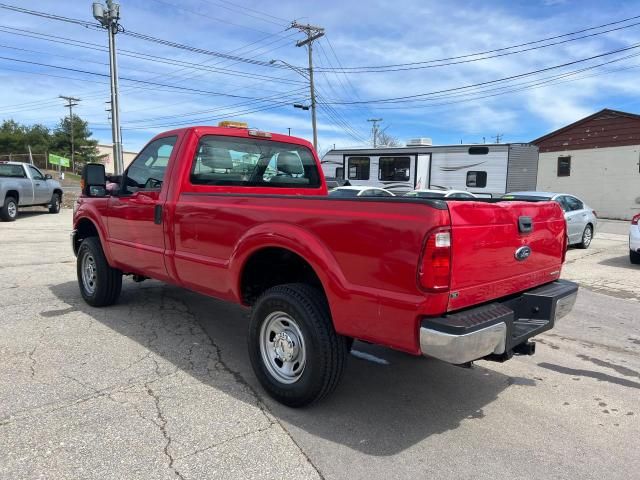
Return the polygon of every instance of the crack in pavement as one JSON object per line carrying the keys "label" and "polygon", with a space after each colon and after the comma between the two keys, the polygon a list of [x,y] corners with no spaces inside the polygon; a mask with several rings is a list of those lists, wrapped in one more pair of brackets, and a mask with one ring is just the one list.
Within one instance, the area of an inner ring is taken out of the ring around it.
{"label": "crack in pavement", "polygon": [[167,430],[167,421],[163,413],[160,403],[160,396],[147,384],[145,384],[147,394],[153,399],[156,410],[157,418],[158,422],[153,422],[160,430],[166,442],[163,450],[164,454],[168,459],[168,466],[174,473],[176,477],[182,480],[187,480],[177,469],[174,465],[175,460],[170,451],[170,448],[172,443],[172,439]]}
{"label": "crack in pavement", "polygon": [[[162,297],[166,296],[174,301],[183,305],[184,309],[183,313],[191,317],[193,324],[198,326],[211,347],[214,349],[217,359],[213,367],[215,370],[222,371],[232,376],[237,383],[242,386],[254,397],[257,407],[261,412],[269,423],[269,428],[276,424],[278,425],[296,447],[300,453],[316,472],[320,479],[326,479],[319,468],[311,459],[281,422],[269,412],[265,402],[259,392],[250,385],[240,372],[234,370],[223,360],[222,349],[207,333],[198,320],[197,315],[193,312],[188,304],[183,300],[166,295],[163,285]],[[207,372],[210,377],[212,375],[207,365]]]}
{"label": "crack in pavement", "polygon": [[217,443],[212,444],[202,448],[196,450],[188,454],[175,458],[176,461],[185,459],[199,454],[204,452],[221,446],[236,440],[254,435],[255,434],[263,432],[273,428],[273,426],[278,424],[274,422],[264,427],[241,434],[234,436]]}

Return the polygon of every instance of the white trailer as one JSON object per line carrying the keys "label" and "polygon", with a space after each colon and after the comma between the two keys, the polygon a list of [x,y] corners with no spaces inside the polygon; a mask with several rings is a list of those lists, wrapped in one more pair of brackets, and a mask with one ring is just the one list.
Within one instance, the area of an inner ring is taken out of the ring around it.
{"label": "white trailer", "polygon": [[330,180],[346,181],[355,186],[373,186],[387,189],[397,194],[402,194],[415,189],[430,189],[434,188],[464,190],[484,196],[497,196],[512,191],[535,190],[537,177],[538,149],[536,145],[519,143],[509,144],[484,144],[439,146],[427,145],[410,145],[405,147],[331,150],[322,158],[322,165],[325,176]]}

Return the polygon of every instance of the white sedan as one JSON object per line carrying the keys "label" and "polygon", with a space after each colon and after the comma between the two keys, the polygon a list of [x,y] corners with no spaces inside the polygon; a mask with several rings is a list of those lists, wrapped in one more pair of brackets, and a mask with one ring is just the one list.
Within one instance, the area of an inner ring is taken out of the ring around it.
{"label": "white sedan", "polygon": [[464,199],[477,198],[477,196],[470,192],[457,190],[437,190],[423,189],[419,189],[408,192],[404,195],[409,197],[430,198],[439,198],[460,199]]}
{"label": "white sedan", "polygon": [[630,262],[633,264],[640,264],[640,213],[634,216],[631,223],[630,228],[629,240],[630,258]]}
{"label": "white sedan", "polygon": [[329,192],[329,196],[336,197],[391,197],[396,196],[391,192],[382,188],[363,186],[345,186],[341,187],[337,187]]}

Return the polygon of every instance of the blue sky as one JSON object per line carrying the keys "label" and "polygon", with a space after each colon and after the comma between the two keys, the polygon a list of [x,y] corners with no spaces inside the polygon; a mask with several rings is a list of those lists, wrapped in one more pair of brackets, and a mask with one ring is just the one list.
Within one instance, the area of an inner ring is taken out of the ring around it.
{"label": "blue sky", "polygon": [[[274,58],[305,68],[307,50],[294,46],[304,36],[286,28],[291,19],[323,26],[327,34],[315,47],[315,63],[319,68],[374,66],[433,60],[491,50],[551,37],[639,15],[640,2],[594,1],[553,0],[507,1],[382,1],[328,0],[321,2],[232,0],[121,0],[122,26],[127,30],[208,50],[266,62]],[[505,141],[528,141],[605,107],[639,113],[639,93],[640,48],[497,85],[438,94],[420,102],[355,104],[351,102],[393,98],[446,90],[520,74],[640,44],[640,25],[557,45],[504,56],[448,66],[378,73],[316,72],[321,103],[318,116],[320,149],[367,144],[371,125],[366,118],[382,118],[388,133],[403,141],[416,137],[431,137],[436,144],[488,142],[499,132]],[[291,69],[255,65],[182,50],[118,34],[119,59],[123,137],[126,150],[138,150],[156,133],[187,124],[215,124],[222,118],[246,121],[253,127],[311,138],[310,113],[291,107],[294,102],[308,102],[307,81]],[[58,95],[70,95],[83,99],[75,112],[90,122],[90,128],[101,142],[110,143],[111,133],[105,109],[109,94],[107,77],[17,62],[22,60],[107,75],[109,58],[102,49],[25,37],[27,31],[106,46],[106,32],[0,9],[0,56],[15,60],[0,60],[0,118],[54,126],[66,112]],[[91,21],[91,1],[5,0],[8,4]],[[192,89],[186,91],[127,79]],[[148,61],[139,58],[143,54],[162,58]],[[567,75],[552,81],[550,75]]]}

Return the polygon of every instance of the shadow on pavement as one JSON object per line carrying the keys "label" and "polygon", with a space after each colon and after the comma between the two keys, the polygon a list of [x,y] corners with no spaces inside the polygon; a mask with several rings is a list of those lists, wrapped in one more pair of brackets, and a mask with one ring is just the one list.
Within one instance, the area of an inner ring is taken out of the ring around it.
{"label": "shadow on pavement", "polygon": [[[185,336],[185,330],[199,327],[205,331],[212,342],[210,348],[237,380],[253,389],[268,408],[288,429],[293,428],[367,454],[378,456],[394,455],[433,435],[457,428],[463,420],[483,419],[483,409],[511,384],[527,385],[485,368],[462,369],[434,360],[412,356],[359,342],[354,343],[354,350],[386,360],[388,364],[350,356],[347,369],[340,385],[333,395],[316,405],[302,409],[289,409],[270,399],[259,385],[252,372],[247,352],[246,335],[248,324],[248,311],[240,307],[196,294],[183,289],[151,281],[139,285],[126,280],[119,304],[99,310],[86,305],[80,296],[76,282],[68,282],[50,287],[53,293],[70,307],[43,313],[48,316],[62,315],[71,311],[81,311],[118,333],[129,337],[200,381],[237,398],[237,388],[229,388],[226,382],[216,381],[216,370],[196,363],[208,361],[202,356],[195,364],[190,352],[190,342],[176,341],[175,335]],[[182,307],[169,316],[162,313],[176,303]]]}
{"label": "shadow on pavement", "polygon": [[629,254],[624,255],[605,259],[597,263],[597,264],[608,266],[636,270],[640,270],[639,266],[630,263]]}

